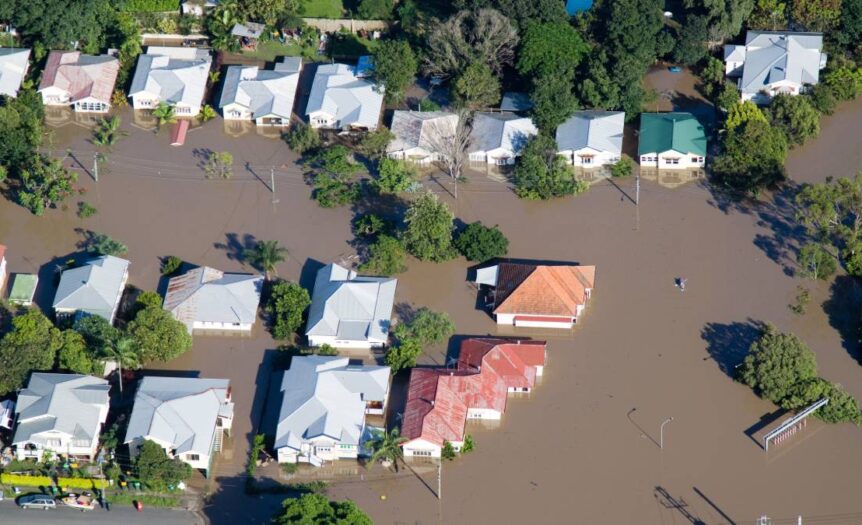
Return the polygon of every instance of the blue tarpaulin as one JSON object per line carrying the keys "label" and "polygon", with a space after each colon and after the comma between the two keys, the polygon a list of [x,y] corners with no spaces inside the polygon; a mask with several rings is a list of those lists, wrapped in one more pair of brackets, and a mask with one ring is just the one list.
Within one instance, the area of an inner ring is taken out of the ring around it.
{"label": "blue tarpaulin", "polygon": [[582,12],[589,10],[593,4],[593,0],[567,0],[566,7],[567,12],[570,16],[574,16]]}

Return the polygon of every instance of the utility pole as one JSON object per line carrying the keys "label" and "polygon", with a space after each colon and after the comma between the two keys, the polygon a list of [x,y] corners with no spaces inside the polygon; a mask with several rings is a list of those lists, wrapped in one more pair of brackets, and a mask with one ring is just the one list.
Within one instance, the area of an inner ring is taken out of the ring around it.
{"label": "utility pole", "polygon": [[639,206],[640,181],[640,172],[639,168],[635,168],[637,169],[636,180],[636,198],[635,200],[636,206]]}
{"label": "utility pole", "polygon": [[99,155],[98,153],[94,153],[94,157],[93,174],[95,181],[97,182],[99,181],[98,166]]}
{"label": "utility pole", "polygon": [[272,204],[275,204],[279,202],[275,195],[274,171],[274,167],[271,167],[271,185],[270,187],[272,195]]}
{"label": "utility pole", "polygon": [[438,493],[437,491],[438,500],[442,500],[442,457],[438,463]]}

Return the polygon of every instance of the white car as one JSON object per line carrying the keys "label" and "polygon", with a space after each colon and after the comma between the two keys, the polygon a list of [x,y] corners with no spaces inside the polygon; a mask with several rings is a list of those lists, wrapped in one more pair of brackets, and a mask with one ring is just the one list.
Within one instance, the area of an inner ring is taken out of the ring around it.
{"label": "white car", "polygon": [[37,508],[41,508],[45,510],[56,508],[56,501],[50,496],[39,494],[34,495],[28,495],[20,498],[17,503],[22,509]]}

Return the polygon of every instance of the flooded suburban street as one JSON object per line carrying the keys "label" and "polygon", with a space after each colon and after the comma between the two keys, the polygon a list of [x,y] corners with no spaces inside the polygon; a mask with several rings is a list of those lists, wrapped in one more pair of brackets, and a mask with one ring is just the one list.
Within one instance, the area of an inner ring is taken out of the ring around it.
{"label": "flooded suburban street", "polygon": [[[434,181],[426,184],[450,204],[460,220],[499,226],[509,239],[512,258],[571,261],[598,266],[593,299],[575,330],[549,336],[549,360],[542,383],[528,396],[510,398],[502,424],[493,429],[470,426],[477,450],[443,466],[441,501],[420,481],[409,476],[367,482],[356,476],[329,488],[330,497],[354,499],[378,524],[483,523],[694,523],[754,523],[758,517],[786,518],[847,515],[846,523],[862,521],[857,488],[862,484],[862,428],[811,423],[804,432],[767,455],[755,440],[760,421],[776,409],[728,377],[757,333],[756,322],[770,322],[803,338],[817,354],[821,374],[862,399],[862,368],[857,360],[858,283],[844,276],[825,283],[794,278],[793,216],[781,197],[761,206],[727,204],[699,180],[671,190],[646,181],[641,184],[640,207],[633,206],[634,181],[600,182],[579,197],[546,202],[520,201],[499,179],[473,172],[455,200]],[[166,130],[157,134],[131,126],[133,119],[124,115],[124,126],[135,137],[121,140],[108,155],[97,184],[80,165],[80,183],[87,193],[69,201],[69,210],[51,210],[39,219],[10,201],[0,201],[0,243],[6,244],[10,272],[40,272],[39,306],[49,308],[54,291],[53,269],[77,251],[82,229],[105,233],[129,245],[130,283],[145,290],[158,288],[160,257],[175,255],[190,263],[247,272],[237,254],[257,240],[277,240],[290,250],[290,259],[278,267],[279,276],[310,286],[317,266],[352,256],[349,208],[325,210],[312,201],[299,167],[283,142],[251,134],[227,138],[219,118],[190,133],[183,148],[169,148]],[[282,496],[244,496],[244,471],[251,437],[258,426],[276,344],[259,325],[251,338],[196,337],[193,350],[160,369],[199,370],[202,376],[231,378],[236,409],[232,438],[215,468],[214,497],[204,511],[214,524],[267,523]],[[476,290],[466,281],[468,262],[461,259],[438,265],[413,261],[399,279],[396,302],[448,312],[461,335],[501,334],[488,314],[476,309]],[[862,99],[824,120],[821,136],[790,155],[788,173],[797,183],[856,174],[862,163]],[[94,149],[84,128],[69,123],[57,131],[52,148],[62,157],[67,147],[89,171]],[[201,150],[233,152],[236,171],[232,180],[207,180],[198,165]],[[795,316],[788,308],[800,283],[811,289],[812,300],[806,316]],[[429,350],[423,364],[442,364],[454,343]],[[73,212],[79,199],[96,206],[98,214],[86,220]],[[684,293],[673,285],[677,276],[689,280]],[[669,416],[675,419],[665,426],[662,450],[659,426]],[[425,474],[427,483],[436,488],[436,472]]]}

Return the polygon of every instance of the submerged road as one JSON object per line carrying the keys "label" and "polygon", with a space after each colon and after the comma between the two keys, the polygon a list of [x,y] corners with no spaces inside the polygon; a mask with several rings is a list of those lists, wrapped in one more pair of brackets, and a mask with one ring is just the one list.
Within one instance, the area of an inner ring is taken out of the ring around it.
{"label": "submerged road", "polygon": [[34,509],[22,510],[12,501],[0,501],[0,524],[43,525],[82,524],[101,524],[146,525],[206,525],[206,521],[199,516],[189,511],[151,508],[138,512],[130,507],[113,507],[109,512],[102,509],[85,512],[60,507],[50,510]]}

